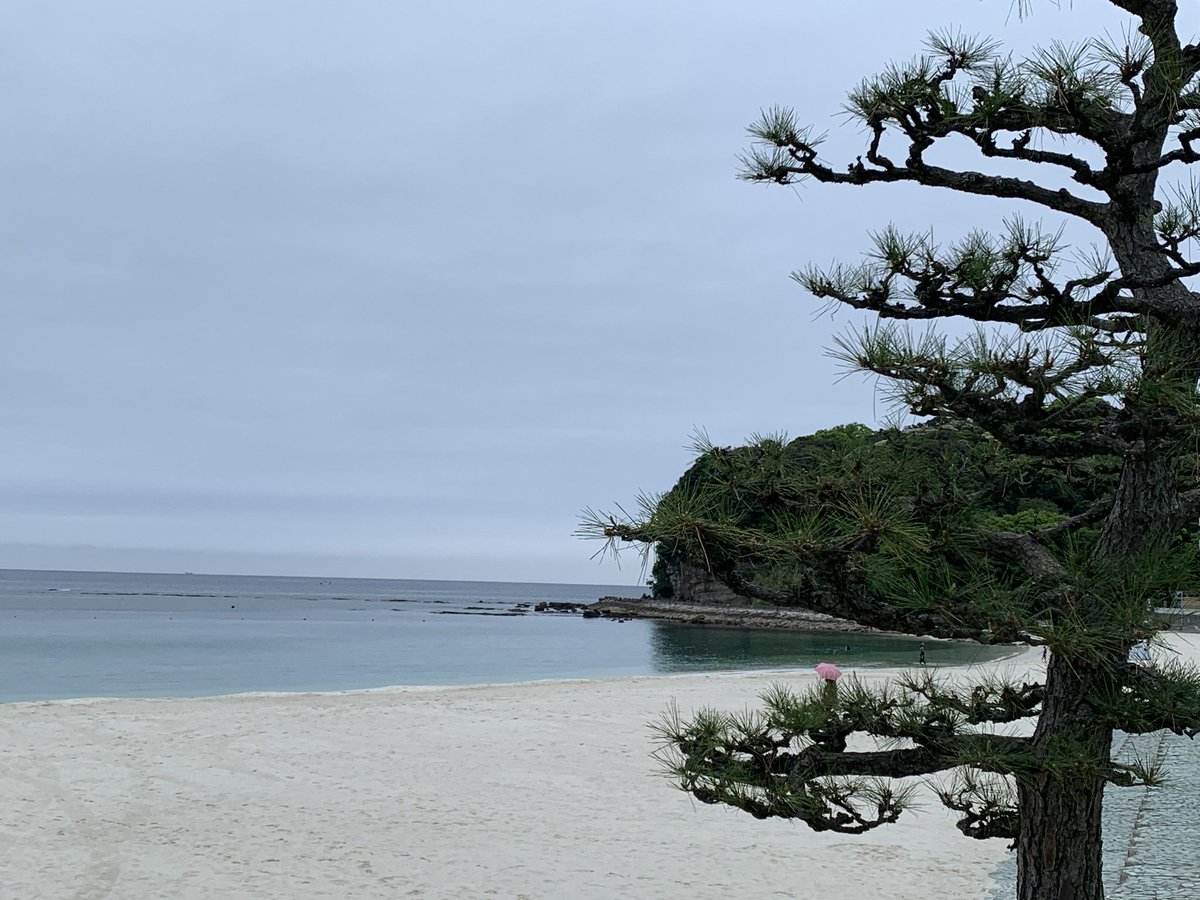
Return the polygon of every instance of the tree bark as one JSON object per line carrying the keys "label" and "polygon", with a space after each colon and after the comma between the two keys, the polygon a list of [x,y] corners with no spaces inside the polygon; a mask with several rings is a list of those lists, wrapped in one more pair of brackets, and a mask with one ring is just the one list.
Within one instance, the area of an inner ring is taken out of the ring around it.
{"label": "tree bark", "polygon": [[1104,667],[1098,666],[1089,671],[1078,663],[1055,656],[1049,666],[1043,710],[1034,735],[1034,750],[1039,759],[1038,772],[1018,778],[1019,827],[1017,840],[1018,900],[1103,900],[1102,861],[1102,801],[1113,730],[1087,703],[1097,679],[1105,678]]}
{"label": "tree bark", "polygon": [[1156,455],[1127,456],[1123,466],[1120,480],[1095,553],[1097,558],[1117,559],[1134,554],[1169,538],[1176,519],[1176,509],[1180,503],[1177,485],[1179,461],[1175,455]]}

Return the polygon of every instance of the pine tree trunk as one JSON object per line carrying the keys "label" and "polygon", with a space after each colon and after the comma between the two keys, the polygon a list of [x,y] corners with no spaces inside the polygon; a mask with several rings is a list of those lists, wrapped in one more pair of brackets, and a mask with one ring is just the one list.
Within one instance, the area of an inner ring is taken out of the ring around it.
{"label": "pine tree trunk", "polygon": [[1096,550],[1097,558],[1119,559],[1167,539],[1169,524],[1178,505],[1177,475],[1180,461],[1175,457],[1163,454],[1127,459],[1124,464],[1120,482],[1114,497],[1114,507],[1109,515]]}
{"label": "pine tree trunk", "polygon": [[1051,661],[1043,710],[1034,737],[1035,753],[1053,764],[1034,776],[1018,778],[1019,830],[1017,841],[1018,900],[1104,900],[1102,876],[1102,815],[1104,776],[1110,757],[1112,728],[1097,717],[1086,701],[1098,678],[1104,677],[1102,668],[1054,657]]}
{"label": "pine tree trunk", "polygon": [[[1047,674],[1046,695],[1034,737],[1034,751],[1040,760],[1037,775],[1017,779],[1020,823],[1017,843],[1019,900],[1103,900],[1102,859],[1102,816],[1105,775],[1109,765],[1113,730],[1088,701],[1090,697],[1116,690],[1128,647],[1123,645],[1103,649],[1095,646],[1085,658],[1053,655]],[[1120,480],[1094,553],[1094,560],[1115,563],[1130,559],[1170,539],[1178,504],[1178,455],[1151,447],[1125,457]],[[1128,612],[1099,603],[1082,611],[1090,628],[1116,633]],[[1149,368],[1172,370],[1168,354],[1160,353]],[[1174,376],[1194,379],[1194,366],[1175,366]],[[1149,432],[1154,432],[1154,409],[1142,413]],[[1177,352],[1184,341],[1174,334],[1167,347]],[[1161,351],[1165,342],[1158,334],[1154,342]]]}

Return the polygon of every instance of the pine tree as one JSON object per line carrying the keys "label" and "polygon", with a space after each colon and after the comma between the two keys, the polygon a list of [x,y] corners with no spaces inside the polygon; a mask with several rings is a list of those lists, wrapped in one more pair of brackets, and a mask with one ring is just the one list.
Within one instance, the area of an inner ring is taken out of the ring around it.
{"label": "pine tree", "polygon": [[[920,57],[865,80],[850,93],[846,109],[865,128],[867,147],[846,167],[820,156],[821,137],[788,108],[768,109],[753,126],[742,177],[758,183],[855,186],[900,182],[1022,202],[1059,221],[1052,229],[1013,217],[997,229],[973,231],[950,245],[883,226],[862,262],[798,271],[794,278],[816,298],[878,314],[879,324],[837,341],[845,361],[888,382],[899,405],[915,416],[972,423],[1041,478],[1109,461],[1113,484],[1095,504],[1073,515],[1000,527],[971,513],[971,498],[919,487],[860,465],[790,466],[773,438],[761,439],[733,462],[719,491],[706,482],[647,502],[636,519],[586,514],[584,530],[618,544],[667,541],[746,597],[808,608],[911,634],[1048,645],[1051,654],[1044,685],[989,682],[959,686],[920,674],[876,690],[854,682],[805,694],[775,689],[757,715],[669,715],[660,728],[679,785],[702,801],[734,805],[756,816],[795,818],[818,830],[858,833],[897,819],[910,797],[890,779],[944,773],[939,794],[971,838],[1008,838],[1015,844],[1021,900],[1101,899],[1101,813],[1105,785],[1157,784],[1157,770],[1111,760],[1113,731],[1195,734],[1200,727],[1200,675],[1178,667],[1143,668],[1128,662],[1129,647],[1156,634],[1153,608],[1193,567],[1181,535],[1200,510],[1195,474],[1200,368],[1200,300],[1186,281],[1199,273],[1200,193],[1194,183],[1160,186],[1160,176],[1200,162],[1200,46],[1180,40],[1175,0],[1110,0],[1133,18],[1127,34],[1071,46],[1056,42],[1021,59],[1003,52],[996,42],[949,31],[933,33]],[[772,515],[749,522],[729,509],[730,487],[762,491],[776,499]],[[1057,225],[1079,219],[1103,237],[1092,253],[1069,255]],[[955,316],[979,323],[972,337],[957,341],[913,326]],[[942,166],[932,160],[942,145],[969,146],[983,159],[978,170]],[[991,159],[1022,166],[1028,177],[987,173]],[[1004,724],[1032,718],[1032,734],[1011,733]],[[854,735],[874,736],[877,749],[862,749]]]}

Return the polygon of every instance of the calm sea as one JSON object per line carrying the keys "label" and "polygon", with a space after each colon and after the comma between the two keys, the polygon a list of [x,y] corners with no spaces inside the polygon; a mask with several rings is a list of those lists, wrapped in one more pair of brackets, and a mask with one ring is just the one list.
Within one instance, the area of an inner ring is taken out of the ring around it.
{"label": "calm sea", "polygon": [[[736,669],[810,667],[825,659],[852,666],[914,663],[917,643],[914,639],[709,628],[643,621],[620,622],[532,611],[542,601],[590,602],[601,596],[637,594],[633,587],[476,582],[28,571],[0,569],[0,702],[90,697],[203,696],[256,691],[327,691],[402,685],[493,683],[566,678],[591,678]],[[993,657],[997,652],[968,645],[937,645],[929,662],[951,664]]]}

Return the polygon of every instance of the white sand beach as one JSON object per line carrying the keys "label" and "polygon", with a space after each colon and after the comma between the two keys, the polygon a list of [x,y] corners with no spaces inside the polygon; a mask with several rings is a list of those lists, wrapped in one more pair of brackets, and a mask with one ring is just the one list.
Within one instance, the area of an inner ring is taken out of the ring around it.
{"label": "white sand beach", "polygon": [[[0,892],[3,898],[482,897],[574,898],[876,897],[960,900],[981,894],[1005,842],[967,840],[936,801],[864,836],[817,834],[787,821],[760,821],[728,809],[695,803],[656,772],[649,724],[674,700],[684,711],[703,705],[742,709],[772,682],[802,684],[814,677],[808,673],[707,675],[325,694],[260,695],[178,700],[95,700],[0,705],[4,748],[0,763]],[[1041,669],[1039,650],[993,664],[1020,675]],[[1170,637],[1171,644],[1195,657],[1195,638]],[[888,670],[863,670],[864,678],[886,677]]]}

